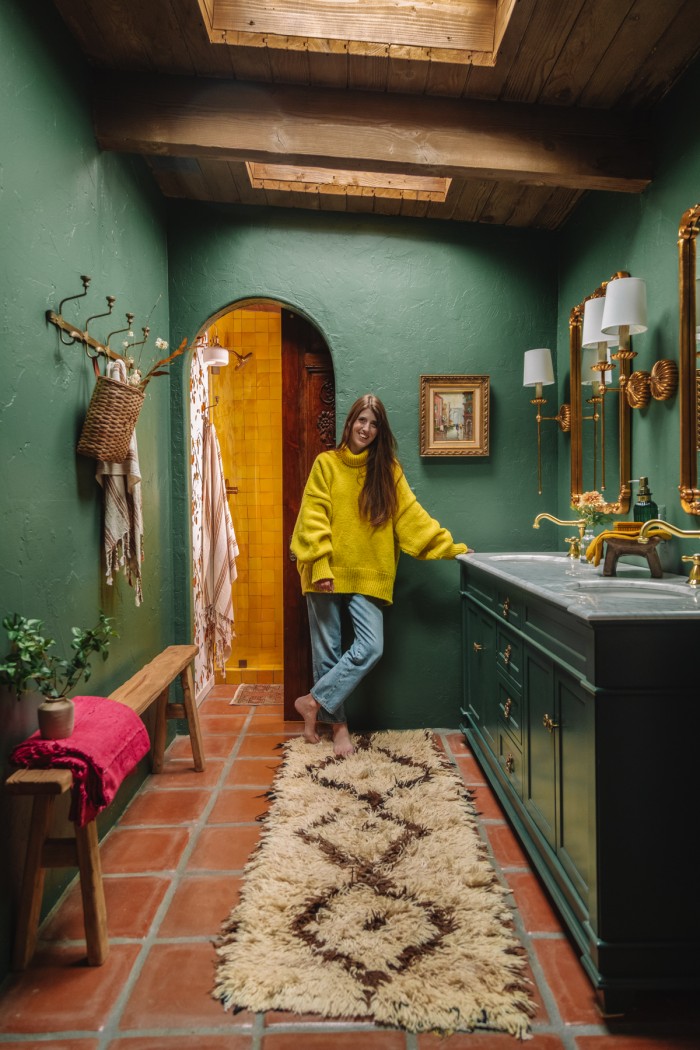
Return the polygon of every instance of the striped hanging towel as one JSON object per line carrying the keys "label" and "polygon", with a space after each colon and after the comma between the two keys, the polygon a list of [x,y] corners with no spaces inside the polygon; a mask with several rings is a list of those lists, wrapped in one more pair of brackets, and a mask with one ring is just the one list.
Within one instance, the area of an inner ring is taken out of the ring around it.
{"label": "striped hanging towel", "polygon": [[208,651],[213,654],[214,666],[224,671],[231,650],[234,616],[232,598],[232,585],[237,576],[236,560],[239,551],[228,505],[220,448],[213,422],[204,421],[202,485],[203,513],[202,570],[205,637]]}
{"label": "striped hanging towel", "polygon": [[[136,434],[134,430],[126,459],[121,463],[97,461],[96,478],[104,491],[104,546],[107,584],[112,586],[114,575],[121,567],[130,586],[135,590],[135,605],[140,606],[143,600],[141,564],[143,560],[143,528],[141,479]],[[126,367],[123,361],[117,360],[109,363],[107,370],[108,377],[126,383]]]}

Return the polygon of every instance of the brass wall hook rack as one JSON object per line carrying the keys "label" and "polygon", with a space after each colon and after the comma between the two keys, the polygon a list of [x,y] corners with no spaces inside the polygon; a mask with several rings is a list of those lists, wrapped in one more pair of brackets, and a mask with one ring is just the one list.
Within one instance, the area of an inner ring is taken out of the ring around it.
{"label": "brass wall hook rack", "polygon": [[[74,295],[66,297],[60,302],[58,312],[50,310],[46,311],[46,320],[58,328],[60,340],[63,345],[71,345],[77,342],[84,345],[88,357],[94,358],[101,354],[112,360],[121,360],[128,365],[126,358],[90,335],[88,328],[90,323],[99,318],[111,315],[116,300],[115,296],[106,296],[108,308],[105,312],[88,317],[84,329],[80,329],[77,325],[66,320],[62,315],[63,308],[66,303],[86,296],[92,278],[86,275],[81,275],[80,279],[83,286],[83,291]],[[69,338],[65,340],[63,333],[67,334]]]}

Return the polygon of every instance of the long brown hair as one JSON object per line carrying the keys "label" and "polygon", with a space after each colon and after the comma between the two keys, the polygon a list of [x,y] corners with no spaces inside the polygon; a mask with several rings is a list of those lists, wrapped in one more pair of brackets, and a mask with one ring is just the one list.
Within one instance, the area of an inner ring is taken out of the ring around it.
{"label": "long brown hair", "polygon": [[351,407],[347,416],[338,449],[348,448],[353,425],[363,411],[369,409],[375,413],[377,424],[377,435],[369,447],[365,482],[359,497],[360,514],[374,526],[382,525],[393,517],[397,506],[395,469],[398,462],[396,455],[397,444],[389,424],[386,410],[382,402],[374,394],[365,394],[357,399]]}

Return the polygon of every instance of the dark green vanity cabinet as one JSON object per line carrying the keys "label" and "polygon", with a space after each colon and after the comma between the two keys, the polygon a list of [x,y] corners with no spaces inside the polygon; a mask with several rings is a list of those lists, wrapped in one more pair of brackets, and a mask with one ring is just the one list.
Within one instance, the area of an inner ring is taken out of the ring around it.
{"label": "dark green vanity cabinet", "polygon": [[505,579],[469,558],[461,562],[464,647],[464,692],[462,729],[532,861],[551,894],[581,953],[582,963],[608,1009],[622,1008],[633,993],[654,988],[699,987],[700,911],[696,880],[698,848],[698,760],[694,748],[699,690],[691,669],[700,647],[700,618],[609,618],[575,614],[561,599],[549,600],[544,589]]}

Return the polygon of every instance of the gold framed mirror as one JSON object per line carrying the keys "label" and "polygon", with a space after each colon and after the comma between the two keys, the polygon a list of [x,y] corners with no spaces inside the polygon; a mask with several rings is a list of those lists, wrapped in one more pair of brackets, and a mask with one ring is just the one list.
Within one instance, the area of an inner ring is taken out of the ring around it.
{"label": "gold framed mirror", "polygon": [[700,451],[700,373],[698,369],[699,331],[697,314],[696,251],[697,235],[700,228],[700,204],[696,204],[683,214],[679,229],[679,297],[680,323],[679,336],[680,378],[679,386],[680,406],[680,481],[679,488],[682,507],[686,513],[700,515],[700,490],[698,486],[698,455]]}
{"label": "gold framed mirror", "polygon": [[[631,409],[626,390],[630,374],[631,362],[635,355],[629,345],[629,336],[616,350],[609,338],[604,351],[602,343],[598,343],[598,352],[593,354],[593,363],[587,362],[586,375],[583,375],[583,326],[586,303],[590,300],[602,300],[610,281],[631,276],[626,271],[619,271],[571,309],[569,318],[570,353],[571,463],[570,467],[571,503],[576,505],[584,491],[599,490],[605,499],[607,512],[611,514],[625,514],[629,511],[631,495],[630,480],[631,458]],[[618,488],[617,499],[607,501],[608,476]],[[617,395],[617,412],[613,415],[607,402],[613,392]],[[615,367],[617,382],[613,385],[612,378]],[[583,397],[590,386],[591,397]]]}

